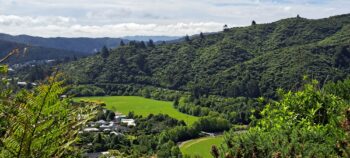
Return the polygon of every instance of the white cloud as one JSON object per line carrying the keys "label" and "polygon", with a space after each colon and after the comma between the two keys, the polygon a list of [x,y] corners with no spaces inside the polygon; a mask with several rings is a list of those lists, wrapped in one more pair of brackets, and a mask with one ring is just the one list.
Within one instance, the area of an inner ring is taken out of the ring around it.
{"label": "white cloud", "polygon": [[223,24],[214,22],[200,22],[186,23],[164,24],[154,24],[156,23],[149,24],[127,23],[114,24],[104,25],[85,25],[77,24],[75,19],[73,19],[66,17],[29,17],[27,16],[23,17],[12,15],[4,16],[6,15],[0,15],[0,31],[3,32],[13,34],[28,34],[47,37],[56,36],[83,37],[81,36],[94,37],[117,37],[131,35],[164,35],[181,36],[187,34],[196,34],[202,32],[209,32],[218,31],[222,29]]}
{"label": "white cloud", "polygon": [[230,26],[236,26],[249,25],[253,19],[260,23],[270,22],[289,17],[299,14],[303,17],[310,18],[321,18],[350,12],[350,1],[346,0],[141,0],[48,0],[0,0],[0,32],[15,34],[26,34],[44,36],[88,36],[93,37],[110,36],[117,37],[127,35],[176,35],[195,34],[201,32],[209,32],[221,30],[224,23]]}

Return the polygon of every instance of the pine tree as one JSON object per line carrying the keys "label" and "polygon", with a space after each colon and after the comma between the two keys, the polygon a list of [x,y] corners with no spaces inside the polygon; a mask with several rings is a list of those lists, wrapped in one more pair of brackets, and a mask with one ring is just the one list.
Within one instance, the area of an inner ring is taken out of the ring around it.
{"label": "pine tree", "polygon": [[190,42],[190,38],[187,34],[185,37],[185,41],[188,42]]}
{"label": "pine tree", "polygon": [[204,35],[201,31],[200,36],[201,37],[199,38],[204,39]]}
{"label": "pine tree", "polygon": [[105,46],[104,45],[101,51],[101,55],[103,58],[107,58],[109,55],[109,51],[107,47]]}
{"label": "pine tree", "polygon": [[252,22],[252,26],[255,26],[256,25],[256,21],[254,19]]}
{"label": "pine tree", "polygon": [[225,32],[229,30],[228,27],[228,25],[226,23],[223,27],[223,31]]}
{"label": "pine tree", "polygon": [[125,46],[125,44],[123,40],[120,41],[120,46]]}
{"label": "pine tree", "polygon": [[150,39],[147,44],[148,47],[154,47],[155,46],[153,41],[154,40]]}

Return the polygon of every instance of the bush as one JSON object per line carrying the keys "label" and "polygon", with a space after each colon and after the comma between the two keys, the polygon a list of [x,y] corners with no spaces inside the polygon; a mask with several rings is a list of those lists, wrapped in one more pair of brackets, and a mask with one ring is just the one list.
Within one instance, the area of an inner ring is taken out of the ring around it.
{"label": "bush", "polygon": [[[238,134],[233,130],[226,134],[225,141],[229,148],[225,150],[223,154],[227,154],[232,157],[267,157],[291,157],[295,156],[300,157],[349,157],[350,149],[350,135],[349,131],[343,124],[350,121],[350,117],[346,114],[350,107],[349,103],[342,93],[335,94],[329,93],[334,91],[330,86],[325,90],[319,89],[318,81],[313,81],[305,85],[303,89],[297,92],[285,92],[278,90],[282,100],[265,105],[267,106],[261,113],[262,118],[254,121],[255,126],[250,128],[247,133]],[[343,83],[349,83],[346,81],[332,86],[339,92],[348,92],[348,86],[339,86]],[[346,89],[340,90],[339,87]]]}

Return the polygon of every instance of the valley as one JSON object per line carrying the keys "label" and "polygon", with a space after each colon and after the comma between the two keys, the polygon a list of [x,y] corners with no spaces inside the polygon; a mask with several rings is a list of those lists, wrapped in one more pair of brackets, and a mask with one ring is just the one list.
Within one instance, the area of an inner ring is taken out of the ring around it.
{"label": "valley", "polygon": [[[318,19],[310,19],[298,16],[261,24],[253,20],[249,26],[228,27],[226,23],[221,31],[211,32],[198,31],[194,34],[179,36],[134,35],[117,38],[35,37],[37,36],[0,34],[0,157],[42,157],[137,158],[141,157],[164,158],[230,158],[251,157],[258,158],[271,157],[275,158],[288,157],[350,157],[350,14],[337,15]],[[128,31],[141,26],[147,27],[144,31],[163,31],[159,27],[173,28],[172,32],[188,25],[181,23],[175,26],[166,25],[126,23],[123,27],[107,25],[93,28],[97,30],[103,27]],[[190,27],[200,27],[192,23]]]}

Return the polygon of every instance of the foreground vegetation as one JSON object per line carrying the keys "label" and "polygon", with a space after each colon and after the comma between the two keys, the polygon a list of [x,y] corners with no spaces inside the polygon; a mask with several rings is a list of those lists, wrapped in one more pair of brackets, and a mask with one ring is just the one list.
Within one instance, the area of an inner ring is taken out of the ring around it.
{"label": "foreground vegetation", "polygon": [[[350,157],[350,106],[349,102],[350,96],[350,80],[346,80],[342,82],[330,83],[320,88],[318,82],[314,80],[304,85],[302,90],[295,92],[287,92],[279,91],[281,100],[267,104],[261,114],[261,118],[255,120],[251,123],[253,127],[246,133],[236,135],[233,130],[225,135],[225,141],[228,149],[223,148],[221,155],[228,158],[239,157],[318,157]],[[220,155],[218,152],[217,157]]]}
{"label": "foreground vegetation", "polygon": [[98,100],[103,102],[106,104],[106,108],[116,112],[120,112],[124,114],[129,114],[127,113],[132,112],[136,115],[140,115],[144,117],[146,117],[151,114],[165,114],[177,119],[178,120],[182,120],[186,122],[186,124],[191,125],[198,119],[197,117],[185,114],[178,111],[173,107],[173,103],[172,102],[164,101],[160,101],[134,96],[109,96],[105,97],[93,97],[77,98],[77,100]]}
{"label": "foreground vegetation", "polygon": [[[22,89],[18,91],[14,91],[10,88],[7,80],[0,80],[0,157],[78,157],[81,153],[74,144],[78,141],[77,136],[79,130],[94,114],[94,109],[96,105],[91,104],[80,105],[76,105],[68,99],[63,99],[59,97],[65,93],[64,82],[59,80],[60,75],[56,73],[43,84],[35,88],[28,90]],[[8,66],[0,65],[0,77],[6,77]],[[0,60],[0,64],[14,53],[12,51],[5,58]]]}

